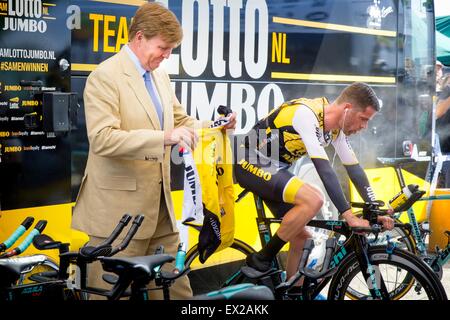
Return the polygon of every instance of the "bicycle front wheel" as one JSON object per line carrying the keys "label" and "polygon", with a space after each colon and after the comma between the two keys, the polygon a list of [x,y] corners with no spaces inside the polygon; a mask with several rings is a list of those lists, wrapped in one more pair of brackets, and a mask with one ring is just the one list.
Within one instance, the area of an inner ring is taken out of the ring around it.
{"label": "bicycle front wheel", "polygon": [[[403,228],[396,227],[391,230],[387,230],[380,233],[376,237],[372,234],[368,235],[368,243],[372,246],[386,246],[389,238],[390,245],[394,245],[396,249],[401,249],[406,250],[414,254],[416,253],[416,247],[414,239],[411,234],[406,232]],[[397,299],[396,296],[400,297],[404,295],[410,289],[414,282],[414,280],[408,272],[404,274],[399,274],[402,278],[397,279],[399,286],[395,291],[396,293],[393,299]],[[347,297],[353,300],[358,300],[362,296],[364,296],[364,293],[359,292],[358,288],[354,288],[350,285],[347,291]]]}
{"label": "bicycle front wheel", "polygon": [[[410,300],[447,300],[445,290],[437,277],[431,269],[421,260],[409,252],[402,250],[396,250],[390,254],[386,252],[386,247],[382,246],[369,247],[368,255],[375,273],[375,284],[379,289],[383,280],[389,294],[390,299],[395,300],[401,299]],[[364,300],[372,299],[369,289],[374,285],[371,282],[367,283],[361,272],[358,260],[354,252],[343,262],[338,271],[333,277],[330,287],[328,297],[329,300],[343,300],[347,298],[348,289],[353,288],[358,294],[357,299]]]}
{"label": "bicycle front wheel", "polygon": [[245,263],[246,256],[256,251],[250,246],[241,240],[235,239],[229,248],[227,248],[213,254],[208,258],[205,264],[201,264],[198,258],[199,256],[198,245],[193,246],[186,255],[185,266],[192,268],[188,275],[194,295],[202,294],[235,284],[241,283],[244,279],[239,270]]}

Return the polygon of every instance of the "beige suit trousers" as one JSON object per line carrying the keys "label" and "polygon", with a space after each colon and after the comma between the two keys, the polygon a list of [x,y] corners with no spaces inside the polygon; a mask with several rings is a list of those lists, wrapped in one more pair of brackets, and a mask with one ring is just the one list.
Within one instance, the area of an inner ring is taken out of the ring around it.
{"label": "beige suit trousers", "polygon": [[[116,256],[141,256],[154,254],[156,249],[162,244],[164,247],[164,252],[175,257],[180,240],[178,231],[173,231],[171,222],[164,198],[162,197],[161,202],[156,230],[148,239],[138,240],[131,240],[127,248],[123,251],[116,254]],[[106,273],[102,268],[101,263],[98,261],[88,265],[88,286],[97,288],[112,289],[111,285],[107,283],[102,279],[102,275]],[[192,298],[192,292],[189,281],[188,276],[183,276],[175,281],[170,288],[170,299],[175,300]],[[149,290],[149,298],[152,300],[163,300],[163,295],[162,290]],[[90,240],[88,245],[94,246],[104,241],[104,238],[90,236]],[[171,271],[174,267],[174,262],[164,264],[163,270]],[[91,295],[89,299],[102,301],[103,297],[96,295]],[[149,288],[154,288],[153,280],[149,285]],[[129,229],[128,225],[122,232],[124,233]],[[122,241],[117,241],[112,245],[116,245]]]}

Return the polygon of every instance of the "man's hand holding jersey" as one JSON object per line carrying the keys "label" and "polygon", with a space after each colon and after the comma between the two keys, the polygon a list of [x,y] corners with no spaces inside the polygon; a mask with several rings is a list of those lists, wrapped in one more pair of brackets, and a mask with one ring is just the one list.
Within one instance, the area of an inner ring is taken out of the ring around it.
{"label": "man's hand holding jersey", "polygon": [[178,144],[181,147],[187,150],[192,151],[196,147],[199,138],[194,129],[185,126],[181,126],[173,129],[164,133],[164,145],[166,146]]}
{"label": "man's hand holding jersey", "polygon": [[223,126],[223,130],[234,130],[236,127],[236,122],[237,124],[236,117],[237,116],[236,112],[232,112],[231,114],[226,117],[229,119],[229,122]]}

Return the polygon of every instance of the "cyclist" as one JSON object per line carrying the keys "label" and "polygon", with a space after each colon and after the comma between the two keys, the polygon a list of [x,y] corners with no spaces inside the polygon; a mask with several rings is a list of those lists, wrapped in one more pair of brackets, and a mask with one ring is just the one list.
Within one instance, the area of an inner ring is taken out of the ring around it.
{"label": "cyclist", "polygon": [[[296,272],[304,242],[310,235],[304,226],[318,213],[323,203],[323,195],[321,191],[303,181],[287,170],[300,157],[309,155],[332,201],[342,216],[351,227],[369,227],[369,222],[353,215],[351,208],[343,193],[336,174],[331,166],[324,147],[332,144],[346,169],[348,174],[364,201],[375,200],[375,196],[364,171],[360,165],[346,137],[366,128],[368,123],[380,108],[378,99],[372,88],[366,84],[358,82],[348,85],[331,104],[325,97],[313,99],[299,98],[284,103],[270,112],[266,117],[257,122],[238,149],[237,160],[234,166],[236,179],[241,186],[255,193],[263,199],[275,216],[283,217],[280,227],[266,246],[259,251],[247,257],[246,264],[262,272],[270,270],[275,256],[288,241],[290,244],[286,269],[288,278]],[[379,221],[387,229],[392,229],[394,221],[389,217],[379,217]]]}

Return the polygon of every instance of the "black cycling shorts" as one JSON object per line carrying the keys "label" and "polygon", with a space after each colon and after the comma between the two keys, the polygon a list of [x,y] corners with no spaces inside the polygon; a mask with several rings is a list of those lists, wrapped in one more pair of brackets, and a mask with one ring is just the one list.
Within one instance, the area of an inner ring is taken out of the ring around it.
{"label": "black cycling shorts", "polygon": [[253,150],[240,146],[237,161],[234,165],[234,171],[236,179],[240,186],[254,193],[262,198],[272,212],[277,217],[281,217],[291,208],[295,202],[295,196],[298,190],[304,183],[302,180],[287,170],[289,166],[280,164],[258,154]]}

